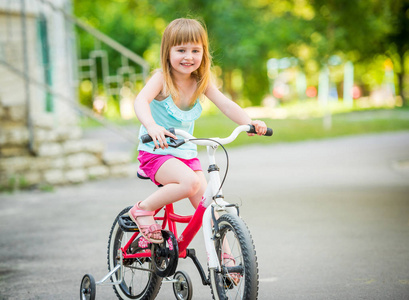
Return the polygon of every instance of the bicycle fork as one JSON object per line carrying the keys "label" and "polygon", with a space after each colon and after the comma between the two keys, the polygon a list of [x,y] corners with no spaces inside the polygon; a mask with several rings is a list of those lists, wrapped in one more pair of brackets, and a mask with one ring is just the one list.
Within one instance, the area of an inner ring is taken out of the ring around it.
{"label": "bicycle fork", "polygon": [[215,236],[218,234],[218,230],[214,230],[215,225],[214,222],[215,218],[213,218],[214,210],[218,207],[217,211],[219,212],[222,211],[226,213],[237,214],[237,210],[229,205],[231,204],[224,201],[218,201],[218,204],[213,204],[207,208],[204,214],[203,219],[203,228],[204,240],[208,258],[208,265],[210,270],[212,268],[221,271],[221,269],[217,255],[214,243]]}
{"label": "bicycle fork", "polygon": [[238,214],[238,211],[232,207],[232,205],[225,201],[223,199],[222,189],[220,187],[220,175],[218,166],[216,165],[215,156],[217,146],[207,146],[207,149],[209,161],[209,167],[208,171],[209,175],[209,183],[204,194],[203,206],[207,207],[204,213],[202,222],[205,245],[207,253],[208,263],[209,269],[216,269],[221,272],[221,269],[214,244],[214,237],[219,232],[213,230],[213,226],[217,226],[215,215],[215,211],[236,214]]}

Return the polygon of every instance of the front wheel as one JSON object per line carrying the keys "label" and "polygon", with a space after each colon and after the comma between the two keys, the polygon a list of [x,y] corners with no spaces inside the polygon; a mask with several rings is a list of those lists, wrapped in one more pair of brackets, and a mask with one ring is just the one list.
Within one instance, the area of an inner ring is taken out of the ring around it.
{"label": "front wheel", "polygon": [[243,299],[252,300],[257,299],[258,293],[258,268],[255,248],[253,242],[251,235],[246,225],[242,219],[236,215],[230,214],[223,214],[217,221],[219,228],[219,232],[216,236],[214,243],[221,270],[209,269],[212,294],[214,300],[237,299]]}

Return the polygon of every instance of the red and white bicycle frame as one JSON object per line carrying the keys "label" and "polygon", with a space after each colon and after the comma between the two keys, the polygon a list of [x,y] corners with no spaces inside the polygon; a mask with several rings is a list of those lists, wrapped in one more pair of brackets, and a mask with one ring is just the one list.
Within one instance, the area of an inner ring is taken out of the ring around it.
{"label": "red and white bicycle frame", "polygon": [[[221,183],[219,169],[216,164],[215,157],[216,150],[220,144],[227,144],[233,141],[241,132],[250,130],[250,125],[241,125],[236,128],[228,138],[198,139],[184,131],[176,129],[175,132],[179,137],[183,137],[186,142],[190,142],[207,147],[207,154],[209,161],[209,178],[207,188],[201,202],[193,215],[189,216],[182,216],[175,213],[172,204],[167,205],[165,211],[164,216],[156,216],[161,209],[156,211],[155,219],[162,222],[162,229],[168,228],[175,236],[178,242],[179,252],[179,257],[186,258],[186,249],[197,233],[203,224],[204,241],[207,253],[209,269],[220,269],[220,265],[217,256],[213,241],[212,217],[212,210],[223,213],[223,212],[237,214],[237,210],[233,207],[226,207],[230,204],[223,200],[222,191],[220,187]],[[121,259],[126,259],[146,257],[151,257],[150,251],[136,253],[130,254],[126,251],[139,234],[139,232],[135,232],[133,236],[121,250]],[[176,223],[188,223],[182,234],[178,238],[177,233]]]}

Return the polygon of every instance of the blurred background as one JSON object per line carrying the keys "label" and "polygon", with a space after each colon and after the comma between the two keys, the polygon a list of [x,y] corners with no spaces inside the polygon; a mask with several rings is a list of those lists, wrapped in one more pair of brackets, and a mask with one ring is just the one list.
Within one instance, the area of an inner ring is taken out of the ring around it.
{"label": "blurred background", "polygon": [[[131,1],[118,0],[114,1],[73,1],[74,14],[88,24],[100,30],[143,57],[153,69],[159,67],[159,49],[162,32],[170,21],[179,17],[191,17],[201,19],[207,25],[214,62],[214,74],[224,92],[243,106],[277,106],[303,101],[340,102],[350,107],[387,107],[402,106],[409,96],[409,87],[405,77],[408,67],[407,52],[409,45],[409,1],[324,1],[290,0],[268,1],[263,0],[249,1]],[[85,104],[91,105],[91,98],[84,83],[80,100]],[[90,40],[82,44],[81,52],[84,56],[96,46]],[[79,32],[81,41],[86,37]]]}
{"label": "blurred background", "polygon": [[[5,189],[43,184],[50,185],[80,182],[93,178],[112,176],[127,176],[133,172],[129,165],[134,162],[138,123],[133,110],[133,101],[153,70],[159,68],[160,45],[162,33],[169,22],[182,16],[200,19],[207,27],[213,59],[213,74],[218,85],[227,96],[245,108],[251,117],[264,119],[277,133],[273,140],[258,139],[256,143],[285,142],[373,132],[407,130],[409,126],[408,108],[409,102],[409,0],[332,1],[316,0],[193,1],[183,0],[152,1],[144,0],[0,0],[0,170],[0,186]],[[231,128],[235,125],[221,117],[210,101],[203,101],[204,117],[199,120],[195,136],[224,136],[226,126]],[[107,155],[118,135],[126,144],[126,156]],[[236,146],[244,142],[238,138]]]}

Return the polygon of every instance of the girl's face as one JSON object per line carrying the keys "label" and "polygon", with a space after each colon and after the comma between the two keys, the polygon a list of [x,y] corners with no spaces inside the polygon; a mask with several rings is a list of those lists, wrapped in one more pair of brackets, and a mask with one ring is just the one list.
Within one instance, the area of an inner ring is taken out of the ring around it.
{"label": "girl's face", "polygon": [[180,45],[171,47],[170,52],[169,58],[171,66],[174,72],[186,75],[190,74],[199,68],[201,64],[203,56],[203,48],[202,44],[187,43]]}

